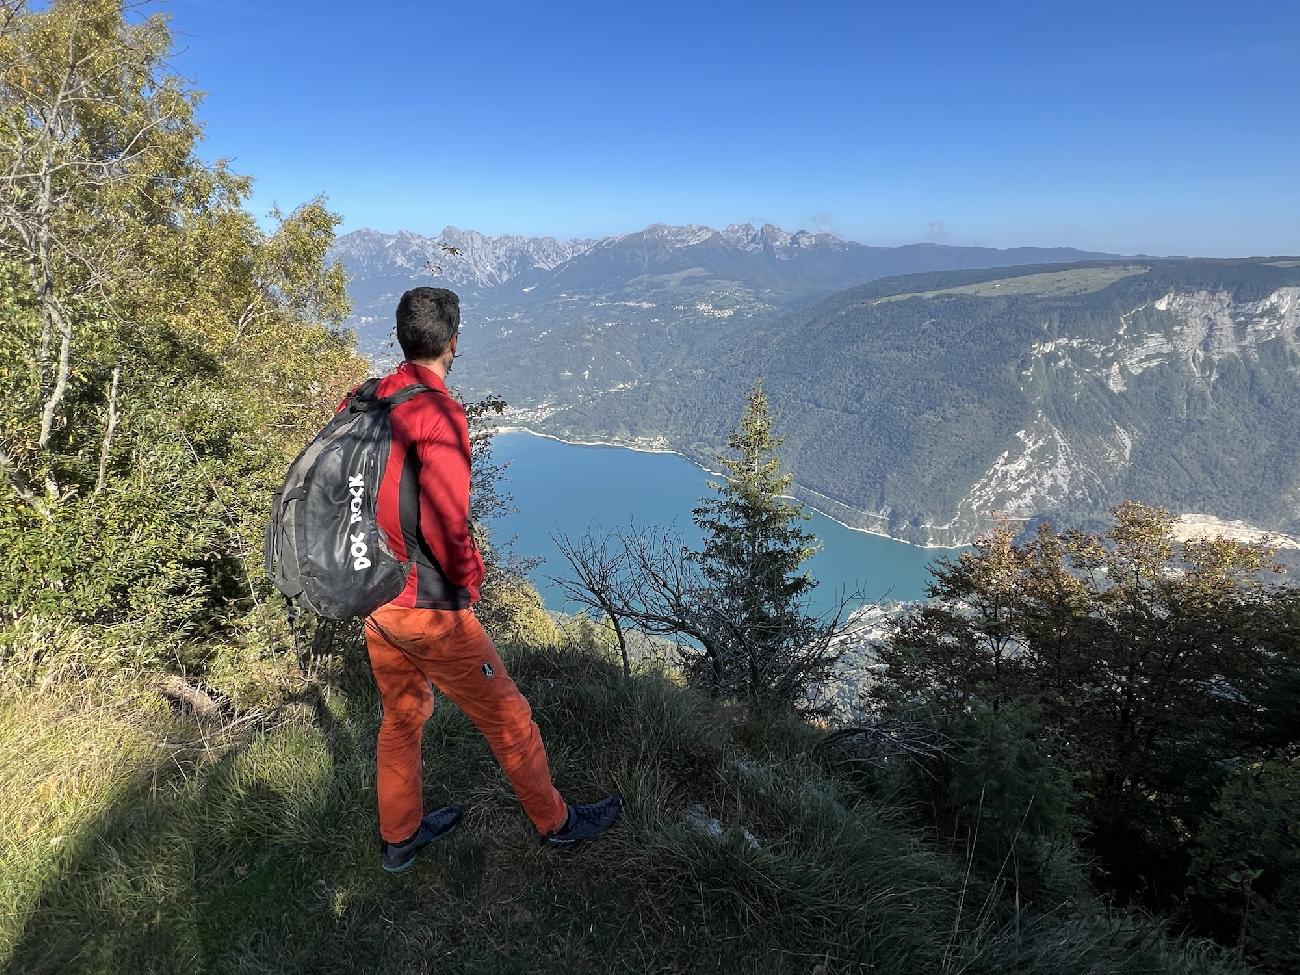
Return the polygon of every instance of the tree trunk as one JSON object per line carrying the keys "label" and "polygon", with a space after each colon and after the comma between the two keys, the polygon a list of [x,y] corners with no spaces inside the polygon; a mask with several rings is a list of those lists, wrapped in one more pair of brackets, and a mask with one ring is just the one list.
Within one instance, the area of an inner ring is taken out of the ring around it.
{"label": "tree trunk", "polygon": [[630,678],[631,674],[629,653],[623,628],[617,615],[610,612],[610,619],[616,634],[620,651],[624,676],[626,678]]}
{"label": "tree trunk", "polygon": [[107,422],[101,449],[99,466],[97,479],[92,494],[97,496],[102,491],[105,485],[113,438],[119,419],[119,414],[117,407],[119,384],[121,369],[120,365],[114,368],[109,392]]}
{"label": "tree trunk", "polygon": [[[39,392],[43,401],[38,446],[40,451],[47,494],[52,498],[58,498],[60,489],[48,456],[54,421],[65,394],[70,367],[71,323],[61,306],[56,293],[51,247],[51,226],[53,207],[53,159],[63,92],[54,104],[53,134],[46,132],[48,141],[43,161],[43,170],[37,202],[35,242],[36,246],[32,269],[41,309],[42,332],[38,352]],[[50,349],[53,336],[57,332],[60,341],[59,356],[52,383],[50,379]]]}
{"label": "tree trunk", "polygon": [[49,445],[56,416],[66,393],[68,376],[70,372],[70,350],[72,334],[71,323],[58,307],[58,303],[51,293],[45,306],[52,318],[60,338],[59,358],[55,370],[55,380],[43,406],[38,446],[44,456],[46,491],[53,498],[59,495],[59,486],[48,458]]}
{"label": "tree trunk", "polygon": [[702,641],[705,652],[710,661],[712,670],[712,678],[709,689],[711,699],[717,700],[721,696],[722,688],[722,673],[721,660],[717,648],[709,643]]}

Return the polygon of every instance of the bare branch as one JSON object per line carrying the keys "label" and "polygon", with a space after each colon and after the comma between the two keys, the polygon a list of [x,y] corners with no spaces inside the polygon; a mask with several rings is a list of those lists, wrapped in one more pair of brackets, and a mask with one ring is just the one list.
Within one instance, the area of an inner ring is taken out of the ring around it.
{"label": "bare branch", "polygon": [[577,577],[577,581],[560,578],[551,578],[573,601],[604,613],[613,627],[619,648],[625,677],[631,677],[631,668],[623,622],[625,617],[618,609],[629,601],[623,589],[625,554],[610,555],[608,536],[597,544],[588,533],[575,543],[566,535],[551,537]]}
{"label": "bare branch", "polygon": [[0,448],[0,468],[4,469],[10,483],[17,495],[41,514],[46,519],[50,519],[50,513],[48,508],[40,497],[35,493],[27,479],[4,448]]}
{"label": "bare branch", "polygon": [[97,495],[102,491],[105,484],[111,452],[113,438],[119,419],[117,404],[121,366],[114,367],[109,391],[106,428],[102,444],[97,480],[92,494]]}
{"label": "bare branch", "polygon": [[888,766],[891,759],[905,758],[925,774],[934,777],[929,767],[934,761],[943,757],[953,743],[932,727],[918,722],[882,718],[860,725],[843,728],[829,734],[814,747],[813,754],[825,760],[834,768],[882,770]]}
{"label": "bare branch", "polygon": [[0,38],[15,28],[19,17],[26,12],[27,0],[0,0]]}

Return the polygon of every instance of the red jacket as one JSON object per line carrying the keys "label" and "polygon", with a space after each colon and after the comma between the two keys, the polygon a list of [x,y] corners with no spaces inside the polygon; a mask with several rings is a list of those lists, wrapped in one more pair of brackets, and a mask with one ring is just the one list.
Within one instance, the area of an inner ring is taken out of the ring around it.
{"label": "red jacket", "polygon": [[431,370],[407,361],[382,379],[376,394],[385,397],[413,384],[427,385],[434,391],[418,395],[395,407],[391,414],[393,441],[377,500],[378,521],[395,555],[414,562],[406,587],[391,606],[462,610],[478,600],[485,567],[468,528],[471,447],[466,415],[460,404],[448,393],[444,380]]}

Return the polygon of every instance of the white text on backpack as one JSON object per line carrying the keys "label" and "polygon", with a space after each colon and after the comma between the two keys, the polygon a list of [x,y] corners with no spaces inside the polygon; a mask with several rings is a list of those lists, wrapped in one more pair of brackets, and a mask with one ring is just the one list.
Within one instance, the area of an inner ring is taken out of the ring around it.
{"label": "white text on backpack", "polygon": [[[355,474],[349,480],[349,488],[351,493],[349,526],[362,520],[361,510],[365,491],[363,475]],[[364,532],[358,532],[350,536],[350,553],[352,557],[354,571],[360,571],[370,567],[371,563],[367,556],[368,549],[366,544]]]}

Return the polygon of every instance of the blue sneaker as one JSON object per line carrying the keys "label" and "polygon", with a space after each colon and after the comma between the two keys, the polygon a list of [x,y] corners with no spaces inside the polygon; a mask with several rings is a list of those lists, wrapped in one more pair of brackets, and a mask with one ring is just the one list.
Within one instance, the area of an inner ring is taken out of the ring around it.
{"label": "blue sneaker", "polygon": [[568,807],[568,816],[564,824],[557,830],[541,837],[542,845],[571,850],[585,840],[601,834],[611,828],[620,816],[622,801],[618,794],[612,794],[594,803]]}
{"label": "blue sneaker", "polygon": [[381,842],[381,863],[384,870],[390,873],[401,873],[413,865],[417,852],[424,847],[453,830],[460,822],[462,814],[461,806],[451,805],[427,814],[422,818],[420,827],[410,839],[400,844]]}

